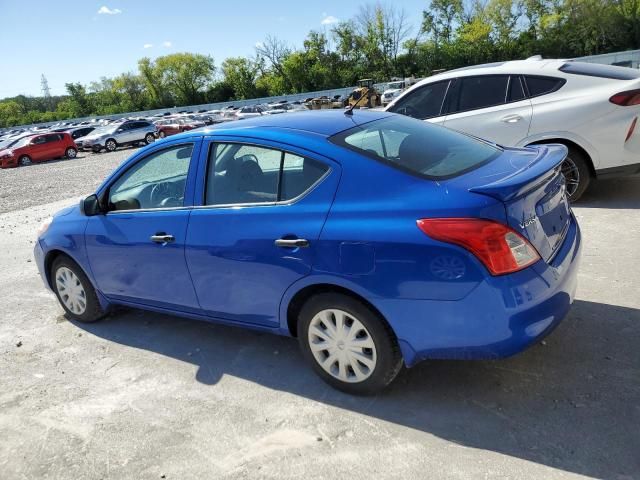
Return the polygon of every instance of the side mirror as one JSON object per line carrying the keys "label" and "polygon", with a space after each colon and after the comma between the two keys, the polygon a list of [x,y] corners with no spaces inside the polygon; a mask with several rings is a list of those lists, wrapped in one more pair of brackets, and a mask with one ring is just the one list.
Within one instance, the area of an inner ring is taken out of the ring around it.
{"label": "side mirror", "polygon": [[116,133],[120,133],[124,131],[122,128],[118,128],[116,131]]}
{"label": "side mirror", "polygon": [[101,209],[97,195],[93,194],[85,198],[80,201],[80,209],[83,214],[87,216],[94,216],[102,213],[102,209]]}

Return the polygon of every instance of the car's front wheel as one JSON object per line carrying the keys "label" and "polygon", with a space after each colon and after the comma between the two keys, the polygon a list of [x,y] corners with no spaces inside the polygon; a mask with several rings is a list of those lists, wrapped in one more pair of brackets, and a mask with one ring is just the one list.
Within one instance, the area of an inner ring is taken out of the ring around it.
{"label": "car's front wheel", "polygon": [[145,135],[145,143],[148,145],[154,142],[155,141],[155,137],[153,134],[149,133]]}
{"label": "car's front wheel", "polygon": [[98,300],[96,292],[88,278],[79,266],[67,256],[60,256],[54,260],[50,274],[54,291],[61,305],[65,311],[72,319],[84,322],[94,322],[102,318],[105,314]]}
{"label": "car's front wheel", "polygon": [[159,134],[159,138],[161,138],[161,139],[166,137],[166,133],[164,131],[160,131]]}
{"label": "car's front wheel", "polygon": [[24,155],[19,158],[18,163],[21,166],[27,166],[32,164],[32,160],[28,155]]}
{"label": "car's front wheel", "polygon": [[333,387],[351,394],[374,394],[386,387],[396,376],[402,367],[402,359],[397,342],[390,328],[379,315],[366,305],[349,296],[338,293],[323,293],[311,297],[301,309],[298,321],[298,337],[303,354],[318,375]]}

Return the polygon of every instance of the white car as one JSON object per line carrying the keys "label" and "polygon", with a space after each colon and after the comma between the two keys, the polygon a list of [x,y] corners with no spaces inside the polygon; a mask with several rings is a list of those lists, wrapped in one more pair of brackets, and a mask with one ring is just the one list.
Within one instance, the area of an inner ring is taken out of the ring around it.
{"label": "white car", "polygon": [[640,126],[636,127],[640,110],[640,71],[630,68],[561,60],[544,60],[539,57],[524,60],[482,65],[450,71],[427,78],[404,92],[385,109],[432,122],[486,139],[501,145],[519,147],[544,143],[563,143],[569,148],[569,154],[562,166],[569,198],[574,202],[582,195],[593,178],[603,178],[640,173]]}
{"label": "white car", "polygon": [[387,87],[384,91],[382,95],[382,105],[385,106],[387,105],[396,98],[400,95],[405,87],[405,81],[397,81],[393,82],[387,83]]}

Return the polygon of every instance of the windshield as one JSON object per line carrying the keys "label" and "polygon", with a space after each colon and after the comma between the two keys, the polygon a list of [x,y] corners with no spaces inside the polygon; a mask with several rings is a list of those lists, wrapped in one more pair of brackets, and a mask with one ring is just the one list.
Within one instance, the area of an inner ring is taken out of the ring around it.
{"label": "windshield", "polygon": [[118,125],[109,125],[105,126],[99,127],[92,131],[91,133],[92,137],[94,135],[99,135],[103,134],[112,133],[116,130]]}
{"label": "windshield", "polygon": [[32,137],[30,136],[24,136],[26,137],[22,137],[15,139],[11,139],[4,142],[0,143],[0,149],[13,148],[19,148],[26,145]]}
{"label": "windshield", "polygon": [[501,151],[499,147],[467,135],[439,126],[400,115],[394,116],[355,127],[335,135],[329,141],[409,173],[432,179],[444,179],[459,175],[478,167],[497,157]]}
{"label": "windshield", "polygon": [[403,83],[405,82],[393,82],[388,84],[387,89],[399,89],[403,88]]}

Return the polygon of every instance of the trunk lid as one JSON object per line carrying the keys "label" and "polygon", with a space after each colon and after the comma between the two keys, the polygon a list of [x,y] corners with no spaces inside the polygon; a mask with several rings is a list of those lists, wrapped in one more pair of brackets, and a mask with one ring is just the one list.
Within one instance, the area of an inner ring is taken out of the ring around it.
{"label": "trunk lid", "polygon": [[474,171],[457,179],[471,192],[491,197],[502,202],[505,207],[507,224],[530,241],[544,260],[549,261],[563,241],[570,222],[570,209],[566,194],[565,183],[560,167],[568,152],[567,147],[563,145],[540,145],[529,148],[505,148],[503,153],[493,161]]}

